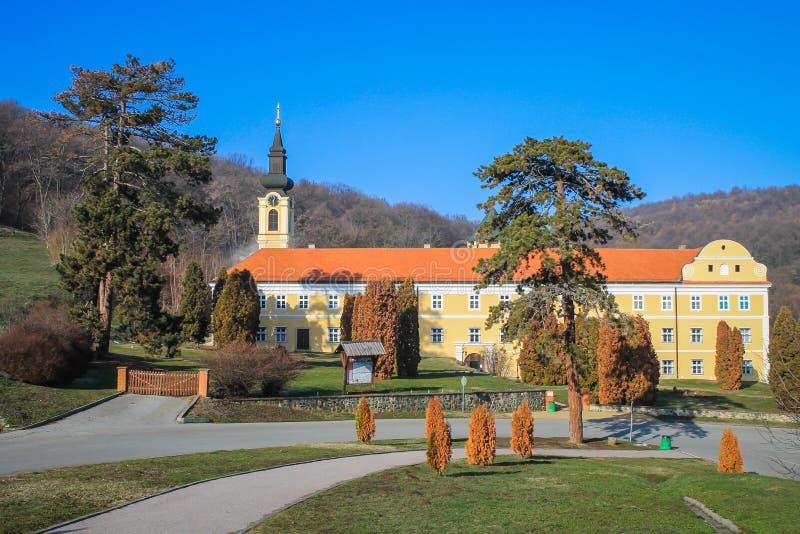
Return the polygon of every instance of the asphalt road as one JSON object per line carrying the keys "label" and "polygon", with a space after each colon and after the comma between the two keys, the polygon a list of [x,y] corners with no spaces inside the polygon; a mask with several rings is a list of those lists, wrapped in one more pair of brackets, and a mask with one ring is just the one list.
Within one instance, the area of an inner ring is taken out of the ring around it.
{"label": "asphalt road", "polygon": [[[228,450],[320,442],[355,441],[353,421],[289,423],[213,424],[176,424],[175,418],[187,400],[167,397],[124,395],[99,406],[44,427],[0,434],[0,476],[49,468],[218,450]],[[730,426],[738,436],[747,471],[776,476],[782,473],[774,458],[800,465],[800,437],[786,430],[776,430],[777,437],[794,442],[798,446],[788,450],[781,447],[760,427],[691,422],[665,422],[643,417],[635,422],[633,438],[637,442],[658,443],[662,435],[671,435],[673,447],[686,454],[716,461],[722,429]],[[422,419],[377,420],[376,439],[423,438],[424,426]],[[621,417],[584,421],[585,438],[628,437],[629,419]],[[535,422],[535,436],[550,437],[569,435],[567,418],[538,418]],[[468,419],[450,419],[454,437],[467,437]],[[498,419],[496,423],[498,436],[510,436],[510,419]]]}

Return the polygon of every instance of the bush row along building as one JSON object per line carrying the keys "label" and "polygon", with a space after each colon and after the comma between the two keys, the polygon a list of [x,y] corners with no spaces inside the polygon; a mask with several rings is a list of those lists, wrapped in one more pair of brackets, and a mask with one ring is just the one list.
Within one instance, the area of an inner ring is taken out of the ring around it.
{"label": "bush row along building", "polygon": [[[517,294],[515,285],[491,286],[476,292],[477,275],[473,269],[479,260],[495,253],[493,247],[447,248],[359,249],[289,248],[293,231],[293,202],[287,193],[294,184],[286,175],[286,155],[277,118],[268,174],[261,178],[267,194],[259,199],[258,251],[232,268],[249,270],[257,282],[262,308],[258,341],[281,344],[294,351],[332,352],[340,342],[339,321],[345,294],[363,292],[367,282],[387,277],[399,283],[410,275],[415,281],[419,296],[420,349],[423,356],[447,356],[469,364],[479,355],[503,346],[514,354],[514,345],[503,340],[499,327],[485,328],[490,307]],[[766,381],[768,371],[767,350],[769,336],[768,283],[766,266],[757,262],[740,243],[724,239],[711,242],[701,249],[599,249],[606,268],[609,292],[613,294],[621,312],[642,315],[650,324],[652,339],[660,361],[662,379],[714,379],[716,333],[718,322],[724,321],[741,331],[745,349],[743,379]],[[509,376],[519,372],[515,365],[510,365]]]}

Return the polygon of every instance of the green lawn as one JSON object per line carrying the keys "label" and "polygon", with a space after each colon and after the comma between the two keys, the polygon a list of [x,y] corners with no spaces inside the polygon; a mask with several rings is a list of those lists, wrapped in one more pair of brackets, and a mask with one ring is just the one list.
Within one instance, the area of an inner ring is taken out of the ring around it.
{"label": "green lawn", "polygon": [[[423,358],[419,367],[419,376],[415,378],[397,378],[375,382],[375,392],[380,393],[394,393],[461,392],[460,378],[466,373],[467,379],[466,391],[482,391],[528,389],[528,385],[488,375],[477,374],[450,358]],[[303,356],[308,367],[294,380],[289,384],[287,394],[294,396],[337,395],[342,393],[342,365],[339,356],[334,354],[308,353]]]}
{"label": "green lawn", "polygon": [[45,245],[32,234],[0,226],[0,331],[7,319],[16,316],[19,310],[25,308],[33,301],[44,298],[61,300],[65,295],[58,285],[59,278]]}
{"label": "green lawn", "polygon": [[449,466],[444,476],[438,477],[425,465],[390,470],[350,482],[306,500],[272,517],[253,530],[258,533],[321,532],[587,532],[714,532],[683,505],[682,496],[689,496],[699,500],[748,532],[795,532],[800,521],[800,483],[755,475],[730,475],[717,473],[713,464],[704,460],[624,459],[578,459],[535,457],[526,461],[516,457],[498,457],[494,467],[476,467],[459,460]]}
{"label": "green lawn", "polygon": [[764,412],[777,413],[778,409],[772,396],[770,388],[767,384],[756,382],[743,382],[741,391],[726,391],[721,389],[715,381],[701,380],[660,380],[657,406],[667,408],[696,409],[703,409]]}
{"label": "green lawn", "polygon": [[306,445],[205,453],[62,468],[11,476],[0,477],[0,532],[9,533],[28,532],[122,504],[170,488],[210,478],[291,463],[357,454],[402,450],[419,447],[419,441],[396,440],[370,444],[350,443]]}

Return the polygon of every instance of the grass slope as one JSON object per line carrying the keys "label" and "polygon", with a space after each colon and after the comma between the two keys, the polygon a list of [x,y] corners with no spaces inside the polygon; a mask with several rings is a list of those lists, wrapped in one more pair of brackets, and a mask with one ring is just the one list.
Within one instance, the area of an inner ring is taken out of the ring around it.
{"label": "grass slope", "polygon": [[769,385],[757,382],[743,382],[741,391],[723,391],[715,381],[703,380],[660,380],[657,406],[667,408],[724,410],[748,412],[762,412],[777,413],[779,410],[773,398]]}
{"label": "grass slope", "polygon": [[498,457],[495,465],[490,467],[469,466],[465,461],[454,462],[440,478],[425,465],[390,470],[353,481],[311,498],[274,516],[253,530],[258,533],[319,532],[336,532],[619,532],[714,532],[682,504],[682,497],[686,495],[696,498],[749,532],[795,532],[800,518],[800,483],[763,476],[718,474],[712,463],[701,460],[625,459],[590,459]]}
{"label": "grass slope", "polygon": [[60,300],[65,296],[58,284],[59,278],[45,246],[32,234],[0,226],[0,330],[8,319],[15,316],[19,310],[26,307],[35,300],[46,298]]}

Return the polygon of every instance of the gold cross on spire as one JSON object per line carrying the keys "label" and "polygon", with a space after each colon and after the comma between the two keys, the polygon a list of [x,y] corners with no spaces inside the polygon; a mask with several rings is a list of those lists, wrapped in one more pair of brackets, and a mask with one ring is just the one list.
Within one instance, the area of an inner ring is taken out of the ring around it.
{"label": "gold cross on spire", "polygon": [[281,122],[280,117],[280,105],[279,102],[276,106],[276,120],[275,122],[277,126],[280,126]]}

